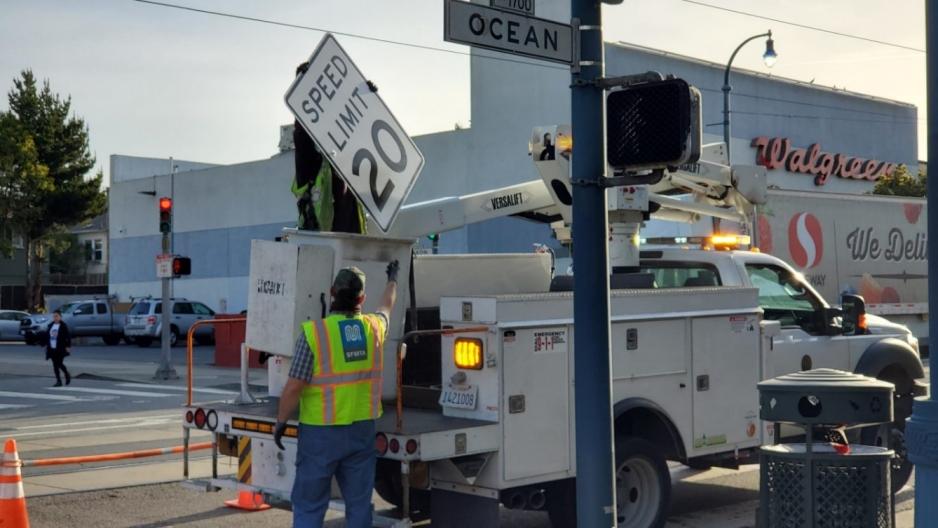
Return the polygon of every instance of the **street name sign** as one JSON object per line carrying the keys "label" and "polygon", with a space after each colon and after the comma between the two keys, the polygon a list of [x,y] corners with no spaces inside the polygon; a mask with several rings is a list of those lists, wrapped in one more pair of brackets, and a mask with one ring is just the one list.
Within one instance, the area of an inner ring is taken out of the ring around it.
{"label": "street name sign", "polygon": [[528,14],[533,16],[535,13],[535,0],[490,0],[490,6],[494,7]]}
{"label": "street name sign", "polygon": [[573,31],[572,26],[519,13],[458,0],[446,0],[444,7],[444,40],[538,59],[571,64],[573,55]]}
{"label": "street name sign", "polygon": [[413,186],[424,164],[423,156],[383,101],[332,34],[326,34],[310,57],[307,71],[298,76],[285,94],[285,102],[302,127],[312,138],[319,149],[346,182],[379,228],[387,233],[400,208]]}

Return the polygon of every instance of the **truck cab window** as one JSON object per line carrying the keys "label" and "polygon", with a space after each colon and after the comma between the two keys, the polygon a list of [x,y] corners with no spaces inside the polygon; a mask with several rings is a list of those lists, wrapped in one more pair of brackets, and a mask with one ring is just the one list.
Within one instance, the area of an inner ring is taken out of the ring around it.
{"label": "truck cab window", "polygon": [[824,305],[799,278],[784,268],[772,265],[754,264],[746,264],[746,270],[752,285],[759,290],[758,297],[759,305],[763,308],[766,320],[779,320],[782,326],[798,326],[810,333],[821,333],[817,317],[818,310]]}
{"label": "truck cab window", "polygon": [[90,315],[94,313],[93,309],[93,305],[90,303],[85,303],[77,306],[73,311],[73,315]]}
{"label": "truck cab window", "polygon": [[106,314],[108,313],[107,309],[107,305],[104,303],[97,303],[96,305],[96,309],[98,314]]}
{"label": "truck cab window", "polygon": [[654,274],[656,288],[705,287],[722,285],[719,273],[712,264],[688,262],[644,261],[641,264],[641,272]]}

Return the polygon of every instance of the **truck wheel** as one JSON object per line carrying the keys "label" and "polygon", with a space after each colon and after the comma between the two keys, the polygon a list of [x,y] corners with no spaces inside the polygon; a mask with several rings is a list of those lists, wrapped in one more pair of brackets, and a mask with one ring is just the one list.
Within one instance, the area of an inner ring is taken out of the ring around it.
{"label": "truck wheel", "polygon": [[114,346],[119,344],[121,340],[121,336],[118,334],[109,334],[101,337],[106,345],[110,346]]}
{"label": "truck wheel", "polygon": [[617,526],[621,528],[660,528],[664,526],[670,503],[671,485],[670,475],[665,458],[657,447],[644,439],[635,437],[624,437],[616,441],[616,464]]}
{"label": "truck wheel", "polygon": [[[616,448],[617,527],[622,528],[660,528],[664,526],[669,507],[671,490],[671,480],[666,461],[659,449],[645,439],[634,437],[617,438]],[[548,512],[553,528],[577,528],[575,486],[571,480],[567,485],[562,484],[557,486],[549,497]]]}
{"label": "truck wheel", "polygon": [[135,337],[134,340],[137,345],[142,348],[146,348],[150,346],[154,338],[148,337]]}
{"label": "truck wheel", "polygon": [[898,492],[909,481],[914,466],[908,459],[908,454],[905,441],[905,433],[906,419],[912,414],[912,380],[902,372],[897,372],[893,366],[883,371],[877,378],[895,384],[894,409],[894,422],[863,428],[860,433],[860,443],[864,445],[887,447],[894,450],[896,455],[891,462],[891,486],[893,492]]}
{"label": "truck wheel", "polygon": [[38,340],[36,337],[30,336],[25,336],[25,344],[31,346],[37,344],[38,344]]}

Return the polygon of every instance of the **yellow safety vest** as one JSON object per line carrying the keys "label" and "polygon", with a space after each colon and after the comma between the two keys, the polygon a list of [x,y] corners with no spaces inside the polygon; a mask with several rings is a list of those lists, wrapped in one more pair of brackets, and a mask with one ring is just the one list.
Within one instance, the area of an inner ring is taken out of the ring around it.
{"label": "yellow safety vest", "polygon": [[382,415],[381,397],[382,389],[384,322],[379,316],[334,314],[322,320],[304,322],[302,328],[313,356],[313,382],[305,386],[301,394],[299,422],[308,425],[346,425],[363,420],[376,419]]}
{"label": "yellow safety vest", "polygon": [[[333,227],[334,213],[332,186],[332,172],[329,161],[323,158],[321,167],[312,183],[308,183],[302,186],[297,185],[295,178],[291,185],[291,191],[298,200],[308,193],[311,205],[320,231],[332,231]],[[356,199],[356,206],[360,224],[362,228],[361,234],[365,233],[366,220],[364,209]],[[298,222],[298,226],[303,226],[302,212]]]}

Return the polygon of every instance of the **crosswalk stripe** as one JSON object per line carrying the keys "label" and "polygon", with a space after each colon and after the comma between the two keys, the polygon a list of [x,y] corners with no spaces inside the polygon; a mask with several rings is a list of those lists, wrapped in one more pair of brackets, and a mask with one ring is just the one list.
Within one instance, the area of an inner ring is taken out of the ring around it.
{"label": "crosswalk stripe", "polygon": [[91,401],[91,400],[75,396],[51,394],[18,392],[0,391],[0,397],[18,398],[47,400],[68,401]]}
{"label": "crosswalk stripe", "polygon": [[[123,387],[163,390],[186,391],[188,387],[171,385],[162,386],[142,383],[119,383],[116,385]],[[239,394],[239,392],[219,389],[205,388],[193,388],[193,392],[199,392],[212,394],[233,395]]]}
{"label": "crosswalk stripe", "polygon": [[16,404],[0,404],[0,410],[7,409],[16,409],[30,407],[32,407],[28,405]]}
{"label": "crosswalk stripe", "polygon": [[98,388],[68,387],[56,387],[49,390],[60,391],[69,391],[96,394],[105,394],[125,396],[148,397],[165,397],[172,396],[172,394],[150,392],[108,389]]}

